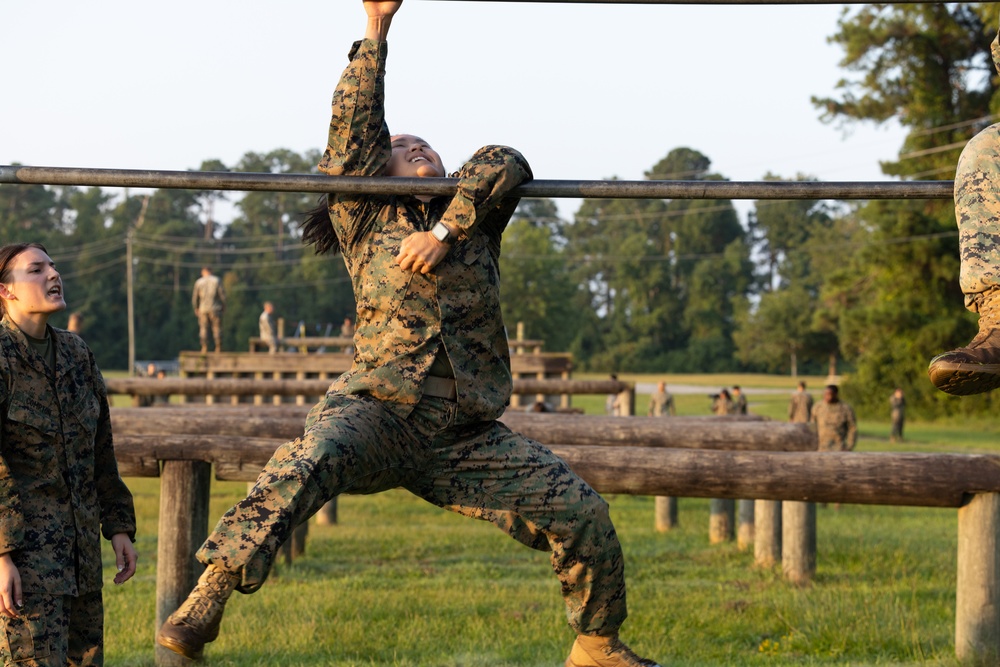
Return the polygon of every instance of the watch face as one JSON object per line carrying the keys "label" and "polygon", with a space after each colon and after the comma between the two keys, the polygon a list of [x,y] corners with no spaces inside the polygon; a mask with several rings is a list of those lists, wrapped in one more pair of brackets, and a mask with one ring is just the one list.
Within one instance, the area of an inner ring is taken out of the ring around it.
{"label": "watch face", "polygon": [[432,229],[432,233],[435,238],[441,242],[446,243],[450,243],[450,234],[448,228],[440,222],[435,224]]}

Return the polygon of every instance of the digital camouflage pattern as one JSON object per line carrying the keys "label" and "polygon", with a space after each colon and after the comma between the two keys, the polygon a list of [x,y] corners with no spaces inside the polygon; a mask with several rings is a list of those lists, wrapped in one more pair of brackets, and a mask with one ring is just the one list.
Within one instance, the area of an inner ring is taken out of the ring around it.
{"label": "digital camouflage pattern", "polygon": [[0,553],[10,553],[19,571],[25,597],[42,592],[51,595],[82,595],[102,589],[101,533],[107,538],[123,532],[134,538],[136,524],[132,497],[119,474],[114,452],[106,388],[89,348],[76,334],[48,327],[57,354],[53,381],[44,361],[14,324],[5,316],[0,323],[0,402],[4,416],[0,430]]}
{"label": "digital camouflage pattern", "polygon": [[551,562],[561,584],[570,624],[580,633],[604,633],[618,629],[626,615],[623,557],[605,501],[549,450],[494,421],[455,426],[460,408],[452,401],[427,397],[404,419],[387,403],[365,396],[331,393],[310,411],[304,436],[278,448],[247,497],[225,514],[198,553],[198,560],[241,575],[240,592],[253,592],[263,584],[279,548],[297,524],[305,521],[336,494],[369,494],[400,486],[440,507],[492,523],[527,547],[551,552]]}
{"label": "digital camouflage pattern", "polygon": [[101,591],[80,596],[24,595],[24,611],[16,618],[0,617],[4,638],[0,643],[0,658],[5,666],[30,667],[98,667],[103,665],[104,634],[103,627],[104,608]]}
{"label": "digital camouflage pattern", "polygon": [[[331,196],[329,212],[352,281],[357,307],[354,366],[332,386],[343,393],[366,393],[392,403],[391,408],[404,417],[422,397],[422,385],[440,348],[448,357],[456,379],[461,423],[499,418],[512,391],[509,352],[500,309],[498,264],[501,236],[518,202],[503,196],[532,175],[528,164],[517,151],[500,145],[481,148],[457,174],[460,189],[453,199],[441,197],[425,203],[413,197]],[[379,175],[391,155],[390,135],[383,114],[386,43],[363,39],[352,47],[351,60],[334,94],[328,145],[318,169],[332,175]],[[402,241],[414,231],[427,231],[439,220],[461,230],[467,238],[455,243],[443,261],[428,275],[401,270],[395,261]]]}
{"label": "digital camouflage pattern", "polygon": [[856,421],[853,409],[847,404],[842,401],[831,403],[822,400],[812,408],[811,420],[816,426],[818,441],[818,451],[850,451],[854,449],[857,441],[857,432]]}
{"label": "digital camouflage pattern", "polygon": [[675,405],[673,396],[667,391],[656,390],[650,396],[650,401],[647,415],[656,417],[672,415],[676,415]]}
{"label": "digital camouflage pattern", "polygon": [[801,423],[805,423],[809,422],[812,411],[813,403],[813,397],[807,392],[798,390],[792,394],[789,405],[788,417],[790,422]]}
{"label": "digital camouflage pattern", "polygon": [[[358,308],[353,369],[333,383],[326,397],[310,411],[303,437],[279,447],[246,498],[225,514],[198,553],[198,560],[239,576],[238,590],[250,593],[261,586],[290,531],[338,494],[374,493],[399,486],[441,507],[492,523],[528,547],[551,552],[551,563],[560,582],[570,624],[580,633],[614,634],[626,617],[623,556],[605,501],[549,450],[497,423],[512,390],[507,344],[499,304],[498,261],[501,235],[517,203],[501,197],[532,175],[526,161],[513,149],[493,145],[480,150],[459,172],[459,192],[454,199],[438,198],[424,204],[413,197],[331,196],[329,213],[353,283]],[[329,143],[319,169],[329,174],[370,175],[382,172],[390,154],[390,141],[382,110],[386,44],[366,39],[356,44],[334,97]],[[428,276],[402,271],[395,262],[401,241],[415,231],[427,230],[439,219],[467,233]],[[423,395],[422,385],[442,349],[454,372],[458,394],[456,402]]]}
{"label": "digital camouflage pattern", "polygon": [[[965,297],[965,304],[968,309],[986,316],[993,327],[1000,326],[1000,310],[997,306],[995,293],[1000,285],[1000,123],[989,126],[971,139],[962,152],[956,170],[954,197],[960,244],[960,285]],[[995,65],[1000,72],[1000,34],[990,45]]]}

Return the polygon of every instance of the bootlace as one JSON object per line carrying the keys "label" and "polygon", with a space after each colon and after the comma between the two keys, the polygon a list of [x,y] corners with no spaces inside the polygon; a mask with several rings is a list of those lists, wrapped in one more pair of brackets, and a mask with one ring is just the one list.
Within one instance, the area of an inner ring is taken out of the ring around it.
{"label": "bootlace", "polygon": [[213,606],[223,597],[228,589],[228,575],[221,571],[213,568],[207,572],[205,577],[196,588],[198,594],[189,596],[188,603],[182,607],[179,614],[184,620],[199,621],[206,621],[210,616]]}

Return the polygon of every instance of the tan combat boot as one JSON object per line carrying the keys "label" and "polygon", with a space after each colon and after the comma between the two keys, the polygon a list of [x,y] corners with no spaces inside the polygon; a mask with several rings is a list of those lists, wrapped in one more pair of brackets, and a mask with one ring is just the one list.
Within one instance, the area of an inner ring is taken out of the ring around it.
{"label": "tan combat boot", "polygon": [[653,661],[641,658],[637,655],[615,635],[610,637],[578,635],[570,654],[565,663],[565,667],[660,667]]}
{"label": "tan combat boot", "polygon": [[199,579],[197,585],[178,609],[170,615],[157,634],[157,643],[192,660],[200,659],[205,644],[215,640],[218,636],[225,605],[239,581],[238,577],[228,573],[213,565],[209,564]]}
{"label": "tan combat boot", "polygon": [[955,395],[968,395],[990,391],[1000,387],[1000,292],[994,291],[980,305],[979,332],[967,346],[937,356],[931,360],[928,370],[929,377],[934,386],[947,393]]}

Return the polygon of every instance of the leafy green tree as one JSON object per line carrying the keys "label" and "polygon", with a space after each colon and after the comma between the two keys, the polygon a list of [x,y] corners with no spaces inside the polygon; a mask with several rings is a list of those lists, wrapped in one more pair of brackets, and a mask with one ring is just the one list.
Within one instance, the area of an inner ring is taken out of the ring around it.
{"label": "leafy green tree", "polygon": [[524,324],[527,338],[542,339],[548,351],[568,351],[579,329],[578,287],[566,270],[567,259],[562,248],[565,244],[561,236],[566,222],[560,219],[555,204],[550,200],[523,200],[504,233],[500,261],[501,291],[501,304],[505,322],[510,329],[520,322]]}
{"label": "leafy green tree", "polygon": [[[702,371],[731,370],[734,366],[732,336],[734,308],[749,286],[753,274],[744,231],[730,202],[677,200],[585,200],[566,232],[568,255],[574,258],[576,280],[589,296],[586,304],[596,319],[582,327],[574,348],[590,367],[605,370],[661,371]],[[721,175],[710,173],[710,159],[689,147],[674,149],[645,175],[649,178],[683,178],[689,180],[722,180]]]}

